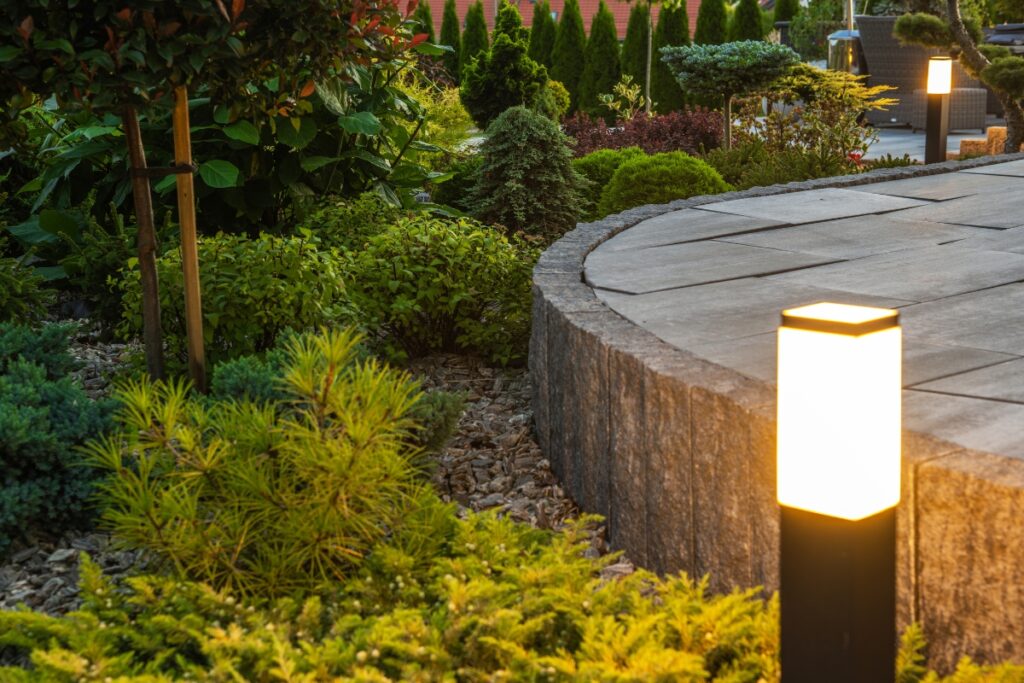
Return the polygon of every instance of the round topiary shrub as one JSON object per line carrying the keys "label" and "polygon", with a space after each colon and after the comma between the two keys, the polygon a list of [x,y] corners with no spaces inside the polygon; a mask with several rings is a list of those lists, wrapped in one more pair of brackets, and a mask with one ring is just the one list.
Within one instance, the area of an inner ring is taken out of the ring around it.
{"label": "round topiary shrub", "polygon": [[620,149],[602,149],[573,160],[573,167],[594,185],[584,198],[586,214],[589,218],[596,218],[597,206],[604,188],[608,185],[616,170],[625,162],[645,155],[639,147],[629,147]]}
{"label": "round topiary shrub", "polygon": [[601,217],[646,204],[657,204],[704,194],[716,194],[732,189],[716,170],[704,162],[681,152],[670,152],[632,159],[620,165],[602,194],[598,212]]}

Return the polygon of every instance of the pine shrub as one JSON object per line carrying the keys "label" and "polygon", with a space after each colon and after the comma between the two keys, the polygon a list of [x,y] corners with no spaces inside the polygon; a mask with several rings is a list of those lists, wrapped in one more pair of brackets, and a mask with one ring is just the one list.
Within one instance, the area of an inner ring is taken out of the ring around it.
{"label": "pine shrub", "polygon": [[[626,34],[622,45],[621,64],[622,75],[632,76],[633,82],[645,87],[649,23],[650,25],[650,6],[645,2],[637,2],[631,6],[627,25]],[[658,56],[655,51],[654,57]]]}
{"label": "pine shrub", "polygon": [[534,103],[534,110],[554,122],[559,123],[568,111],[570,104],[570,97],[568,92],[562,84],[557,81],[549,80]]}
{"label": "pine shrub", "polygon": [[506,110],[488,129],[488,136],[482,147],[484,161],[473,194],[476,215],[481,221],[500,225],[511,232],[521,232],[549,239],[556,238],[573,227],[581,215],[581,196],[587,182],[573,170],[568,140],[556,124],[545,117],[521,107]]}
{"label": "pine shrub", "polygon": [[668,67],[660,58],[660,49],[664,47],[690,44],[689,21],[685,5],[663,7],[659,15],[658,23],[654,35],[651,95],[656,111],[662,114],[682,110],[686,102],[686,96]]}
{"label": "pine shrub", "polygon": [[452,48],[442,56],[442,60],[446,70],[455,83],[459,83],[461,74],[460,63],[461,42],[460,33],[460,25],[455,0],[445,0],[440,35],[440,44]]}
{"label": "pine shrub", "polygon": [[541,0],[535,6],[533,12],[533,19],[530,31],[530,36],[528,56],[532,59],[550,70],[552,66],[552,53],[554,45],[556,32],[556,25],[551,15],[551,8],[547,0]]}
{"label": "pine shrub", "polygon": [[427,42],[431,43],[435,43],[435,32],[430,3],[429,0],[421,0],[418,4],[411,18],[416,22],[415,34],[423,33],[427,34]]}
{"label": "pine shrub", "polygon": [[482,53],[487,51],[489,46],[488,33],[482,2],[478,0],[468,8],[465,18],[465,26],[461,38],[461,49],[459,63],[461,72],[464,73],[472,62]]}
{"label": "pine shrub", "polygon": [[477,59],[464,69],[460,93],[463,104],[479,128],[484,129],[503,112],[512,107],[521,106],[532,107],[540,95],[548,80],[546,69],[527,57],[527,43],[520,41],[513,41],[505,34],[498,34],[491,49],[478,55]]}
{"label": "pine shrub", "polygon": [[570,94],[570,114],[579,109],[580,97],[580,82],[585,64],[586,37],[582,17],[578,0],[566,0],[562,15],[558,24],[552,52],[551,78],[563,84]]}
{"label": "pine shrub", "polygon": [[649,204],[659,204],[699,195],[717,194],[731,189],[715,169],[703,161],[681,152],[669,152],[630,160],[620,165],[602,194],[598,209],[599,215],[605,216],[638,206]]}
{"label": "pine shrub", "polygon": [[[199,254],[204,332],[207,358],[211,363],[237,356],[266,350],[272,347],[279,334],[288,329],[301,331],[350,319],[345,304],[340,257],[335,249],[323,248],[307,229],[301,236],[281,237],[264,233],[253,239],[240,235],[221,234],[199,240]],[[164,337],[172,357],[183,364],[186,359],[186,335],[181,251],[173,249],[157,259]],[[141,307],[141,287],[137,269],[125,270],[118,285],[123,294],[122,322],[117,331],[126,339],[142,330]]]}
{"label": "pine shrub", "polygon": [[492,42],[497,40],[498,35],[507,35],[512,42],[528,42],[528,37],[527,32],[522,23],[522,18],[517,7],[509,2],[509,0],[501,0],[498,10],[495,22],[495,27],[492,36]]}
{"label": "pine shrub", "polygon": [[47,307],[53,303],[55,298],[55,291],[47,286],[45,280],[30,267],[23,264],[23,259],[0,257],[0,322],[29,323],[36,322],[44,318],[47,312]]}
{"label": "pine shrub", "polygon": [[754,40],[761,40],[764,36],[762,14],[758,0],[739,0],[737,7],[731,19],[729,30],[729,36],[731,41]]}
{"label": "pine shrub", "polygon": [[723,0],[701,0],[698,11],[695,32],[693,38],[693,43],[699,45],[714,45],[726,42],[728,25],[726,8]]}
{"label": "pine shrub", "polygon": [[92,470],[84,466],[76,450],[89,439],[100,436],[109,428],[113,404],[109,400],[91,401],[67,374],[77,365],[67,352],[70,327],[51,325],[37,331],[21,326],[0,324],[0,471],[4,472],[0,485],[0,557],[8,550],[13,542],[39,534],[58,534],[64,530],[85,528],[91,520],[90,500],[96,477]]}
{"label": "pine shrub", "polygon": [[370,240],[363,251],[348,254],[346,270],[349,276],[348,293],[364,327],[371,332],[375,346],[388,357],[400,360],[440,351],[474,353],[503,364],[524,358],[530,323],[531,272],[536,253],[516,239],[509,240],[498,231],[466,218],[454,221],[418,216],[403,220]]}
{"label": "pine shrub", "polygon": [[621,71],[619,50],[620,49],[614,17],[603,0],[600,1],[597,13],[593,17],[590,34],[584,54],[584,69],[580,79],[579,92],[579,108],[593,115],[604,115],[608,113],[606,108],[598,100],[599,95],[611,92],[620,79]]}

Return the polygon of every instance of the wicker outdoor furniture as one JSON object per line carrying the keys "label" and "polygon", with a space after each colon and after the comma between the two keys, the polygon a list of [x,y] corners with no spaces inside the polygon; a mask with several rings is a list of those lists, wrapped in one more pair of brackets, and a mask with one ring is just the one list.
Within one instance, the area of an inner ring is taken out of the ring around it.
{"label": "wicker outdoor furniture", "polygon": [[[884,111],[868,112],[868,121],[875,125],[884,124],[910,125],[915,131],[925,128],[926,93],[924,87],[926,82],[929,56],[940,53],[915,46],[902,46],[892,33],[896,18],[892,16],[857,16],[856,20],[869,74],[868,85],[891,85],[897,89],[886,95],[900,101]],[[987,91],[979,81],[969,76],[958,63],[953,63],[953,88],[949,98],[949,130],[986,130]]]}

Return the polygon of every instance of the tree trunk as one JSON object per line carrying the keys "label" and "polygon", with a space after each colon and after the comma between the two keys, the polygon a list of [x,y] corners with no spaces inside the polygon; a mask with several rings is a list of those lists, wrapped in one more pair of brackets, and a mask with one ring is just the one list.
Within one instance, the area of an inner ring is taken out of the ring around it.
{"label": "tree trunk", "polygon": [[[959,60],[980,78],[981,71],[991,63],[980,51],[965,26],[960,11],[959,0],[947,0],[947,11],[951,34],[961,50]],[[1004,109],[1007,126],[1007,135],[1003,153],[1011,153],[1019,151],[1024,139],[1024,112],[1019,101],[1003,91],[993,89]]]}
{"label": "tree trunk", "polygon": [[645,111],[648,116],[651,116],[652,106],[651,93],[652,71],[653,45],[653,34],[654,30],[653,15],[653,8],[648,2],[647,52],[645,75]]}
{"label": "tree trunk", "polygon": [[123,111],[127,145],[130,159],[132,189],[138,231],[137,240],[138,258],[142,292],[143,339],[148,373],[153,380],[163,379],[164,373],[161,318],[156,259],[157,246],[149,178],[144,175],[147,166],[137,114],[134,107],[126,106]]}

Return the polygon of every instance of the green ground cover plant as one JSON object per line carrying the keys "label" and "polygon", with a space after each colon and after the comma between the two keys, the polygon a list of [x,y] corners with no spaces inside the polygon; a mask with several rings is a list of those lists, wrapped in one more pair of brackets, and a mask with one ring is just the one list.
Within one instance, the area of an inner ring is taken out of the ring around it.
{"label": "green ground cover plant", "polygon": [[715,194],[732,189],[713,167],[701,160],[681,152],[669,152],[627,160],[618,167],[601,195],[597,213],[603,217],[626,209],[647,204],[658,204],[698,195]]}

